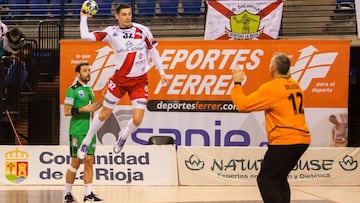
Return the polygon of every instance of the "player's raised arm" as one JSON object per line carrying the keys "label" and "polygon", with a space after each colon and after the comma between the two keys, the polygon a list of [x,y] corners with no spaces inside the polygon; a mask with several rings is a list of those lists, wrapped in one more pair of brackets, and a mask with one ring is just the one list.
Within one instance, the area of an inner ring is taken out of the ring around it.
{"label": "player's raised arm", "polygon": [[87,21],[88,17],[91,17],[91,15],[83,13],[84,12],[80,11],[80,35],[81,39],[89,40],[94,41],[96,41],[96,38],[94,34],[90,32],[89,31],[88,25]]}

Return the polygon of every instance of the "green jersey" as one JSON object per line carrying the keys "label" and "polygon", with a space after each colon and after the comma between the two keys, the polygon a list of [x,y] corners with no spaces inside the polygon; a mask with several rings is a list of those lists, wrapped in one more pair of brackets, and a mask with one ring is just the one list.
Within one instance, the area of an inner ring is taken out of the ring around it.
{"label": "green jersey", "polygon": [[[87,105],[94,102],[94,94],[91,87],[89,86],[84,86],[79,83],[79,82],[75,82],[77,83],[68,88],[66,94],[64,104],[72,106],[72,108],[79,108]],[[89,112],[83,112],[77,115],[73,116],[72,117],[70,122],[69,133],[71,135],[86,135],[87,132],[89,128],[90,124],[91,113]]]}

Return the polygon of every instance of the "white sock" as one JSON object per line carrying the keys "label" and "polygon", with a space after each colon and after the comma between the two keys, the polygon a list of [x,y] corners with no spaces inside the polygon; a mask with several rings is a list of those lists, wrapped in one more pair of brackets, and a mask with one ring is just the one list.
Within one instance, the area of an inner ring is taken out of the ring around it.
{"label": "white sock", "polygon": [[92,190],[92,184],[85,184],[85,195],[87,196],[91,194]]}
{"label": "white sock", "polygon": [[84,139],[82,143],[86,145],[90,145],[92,139],[94,135],[95,134],[96,134],[98,130],[102,127],[105,121],[100,121],[98,117],[98,113],[93,119],[90,124],[90,127],[85,138]]}
{"label": "white sock", "polygon": [[65,188],[65,196],[67,193],[71,193],[72,188],[72,184],[68,183],[66,183]]}
{"label": "white sock", "polygon": [[121,132],[120,137],[125,140],[126,140],[128,136],[138,128],[138,126],[135,126],[133,122],[133,119],[130,119],[127,124],[127,125],[123,131]]}

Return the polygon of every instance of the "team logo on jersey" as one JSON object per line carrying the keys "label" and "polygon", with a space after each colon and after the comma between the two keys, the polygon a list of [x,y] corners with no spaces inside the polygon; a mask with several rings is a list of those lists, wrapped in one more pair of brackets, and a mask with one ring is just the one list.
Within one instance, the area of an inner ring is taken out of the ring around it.
{"label": "team logo on jersey", "polygon": [[84,90],[79,90],[79,92],[78,93],[80,98],[84,98],[85,94],[83,91]]}
{"label": "team logo on jersey", "polygon": [[29,155],[27,152],[19,150],[17,147],[15,150],[6,152],[5,155],[6,162],[5,165],[5,173],[6,179],[13,183],[20,183],[24,181],[28,176],[28,159]]}
{"label": "team logo on jersey", "polygon": [[153,46],[155,46],[157,43],[158,42],[154,39],[151,39],[150,41]]}
{"label": "team logo on jersey", "polygon": [[127,41],[126,46],[128,48],[132,47],[133,45],[134,44],[130,41]]}

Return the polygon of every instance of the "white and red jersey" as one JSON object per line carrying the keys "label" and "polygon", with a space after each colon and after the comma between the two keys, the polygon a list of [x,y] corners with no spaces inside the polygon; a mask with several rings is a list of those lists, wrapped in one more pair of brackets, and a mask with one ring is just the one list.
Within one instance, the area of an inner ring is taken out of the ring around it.
{"label": "white and red jersey", "polygon": [[80,26],[80,30],[81,38],[94,41],[104,41],[108,42],[113,49],[116,59],[116,69],[120,71],[121,75],[125,77],[135,77],[143,75],[150,69],[149,58],[149,51],[157,45],[157,41],[153,37],[153,36],[148,27],[142,25],[137,23],[132,23],[132,27],[123,29],[118,26],[110,26],[101,31],[97,31],[89,32],[86,17],[81,16]]}
{"label": "white and red jersey", "polygon": [[4,38],[6,33],[8,32],[8,28],[5,24],[0,21],[0,40]]}

